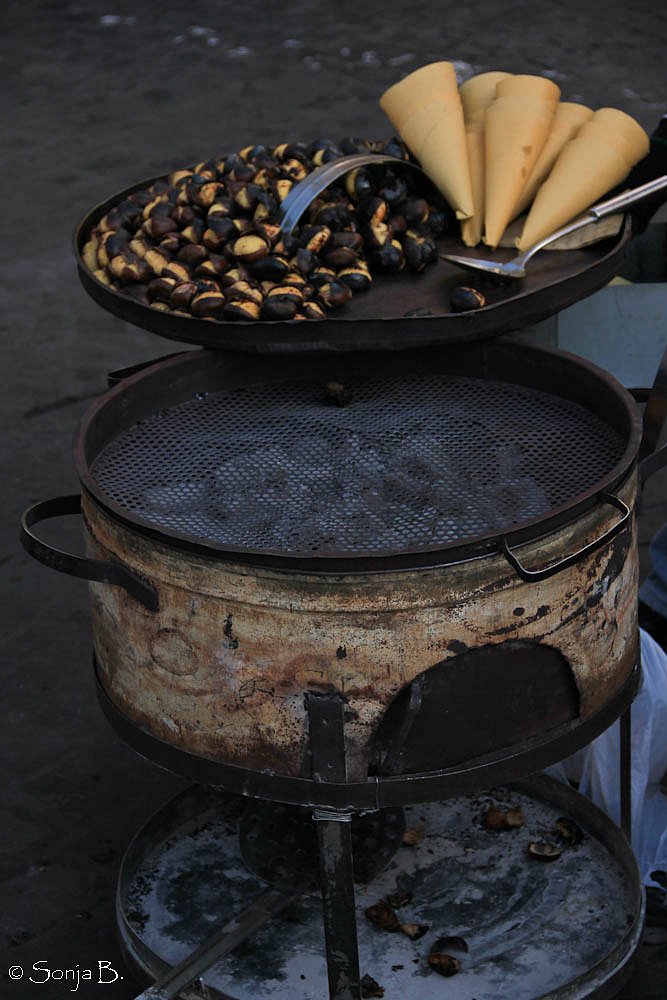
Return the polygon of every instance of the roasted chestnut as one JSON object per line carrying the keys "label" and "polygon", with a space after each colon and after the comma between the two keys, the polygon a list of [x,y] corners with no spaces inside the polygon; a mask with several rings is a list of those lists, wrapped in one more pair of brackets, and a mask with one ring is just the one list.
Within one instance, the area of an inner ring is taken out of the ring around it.
{"label": "roasted chestnut", "polygon": [[473,287],[465,286],[460,286],[452,290],[450,297],[450,304],[452,309],[457,312],[470,311],[482,308],[486,305],[486,300],[483,294]]}

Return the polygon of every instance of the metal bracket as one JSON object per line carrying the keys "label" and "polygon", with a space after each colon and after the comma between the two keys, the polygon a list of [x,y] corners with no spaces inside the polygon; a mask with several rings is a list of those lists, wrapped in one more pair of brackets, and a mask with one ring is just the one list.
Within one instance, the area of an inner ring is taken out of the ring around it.
{"label": "metal bracket", "polygon": [[[351,826],[351,813],[339,813],[320,809],[313,812],[317,830],[320,860],[322,899],[330,1000],[360,1000],[361,992],[355,902]],[[345,742],[344,735],[344,702],[340,695],[309,695],[305,698],[308,715],[313,777],[316,781],[346,782]]]}

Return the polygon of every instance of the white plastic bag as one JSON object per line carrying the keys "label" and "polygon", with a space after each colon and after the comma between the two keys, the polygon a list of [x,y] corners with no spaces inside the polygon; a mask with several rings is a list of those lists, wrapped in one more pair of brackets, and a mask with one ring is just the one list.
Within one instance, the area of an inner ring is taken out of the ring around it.
{"label": "white plastic bag", "polygon": [[[667,795],[661,791],[660,781],[667,771],[667,656],[660,646],[642,629],[641,639],[642,681],[631,711],[632,728],[631,755],[632,791],[632,843],[643,881],[647,884],[659,885],[650,876],[654,870],[667,871]],[[619,825],[620,821],[620,747],[619,722],[615,723],[588,746],[547,771],[555,778],[579,782],[579,792],[586,795]]]}

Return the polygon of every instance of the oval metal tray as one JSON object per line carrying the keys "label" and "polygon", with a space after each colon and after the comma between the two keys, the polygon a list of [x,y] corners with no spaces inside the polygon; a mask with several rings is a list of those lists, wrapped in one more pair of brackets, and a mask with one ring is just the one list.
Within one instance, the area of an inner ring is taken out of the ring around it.
{"label": "oval metal tray", "polygon": [[[99,305],[125,321],[169,339],[217,349],[261,353],[285,353],[311,351],[402,350],[492,337],[529,326],[588,296],[608,282],[620,270],[632,231],[628,215],[619,236],[576,250],[542,252],[531,263],[526,279],[505,281],[485,276],[475,276],[441,259],[418,274],[377,275],[369,292],[356,294],[347,305],[328,314],[324,321],[272,322],[233,322],[212,320],[159,312],[100,282],[82,262],[82,249],[92,229],[110,208],[131,194],[165,178],[161,176],[143,180],[110,197],[91,210],[78,225],[73,242],[82,286]],[[488,305],[474,312],[455,313],[450,310],[449,299],[453,287],[473,284],[484,293]],[[440,253],[460,253],[462,244],[454,233],[438,240]],[[499,249],[494,253],[500,261],[510,259],[516,251]]]}
{"label": "oval metal tray", "polygon": [[[612,996],[628,977],[643,922],[643,895],[635,860],[624,836],[600,810],[567,786],[541,775],[509,788],[406,809],[407,826],[424,825],[424,839],[415,847],[400,847],[385,870],[356,892],[357,926],[362,974],[369,974],[392,996],[408,996],[413,1000],[497,1000],[500,996],[521,1000],[579,1000]],[[170,802],[149,821],[130,846],[121,865],[116,909],[121,941],[129,958],[143,973],[156,978],[175,965],[226,922],[240,914],[267,885],[244,868],[238,841],[239,801],[202,788],[192,788]],[[320,900],[308,892],[289,905],[286,918],[273,919],[202,976],[203,988],[211,998],[307,1000],[328,995]],[[412,899],[399,911],[401,919],[428,925],[426,936],[415,941],[377,929],[364,917],[364,909],[397,889],[411,891]],[[545,864],[527,857],[527,841],[547,838],[557,817],[567,814],[585,830],[582,845],[567,849],[555,864]],[[459,975],[445,979],[430,971],[425,956],[443,934],[462,935],[468,944]],[[479,817],[492,802],[524,809],[525,827],[501,834],[484,830]],[[182,996],[200,996],[198,991],[187,989]]]}

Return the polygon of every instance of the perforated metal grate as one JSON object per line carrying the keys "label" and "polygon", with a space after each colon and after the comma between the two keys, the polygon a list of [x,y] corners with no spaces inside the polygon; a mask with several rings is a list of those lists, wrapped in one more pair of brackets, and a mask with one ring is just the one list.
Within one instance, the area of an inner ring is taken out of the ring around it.
{"label": "perforated metal grate", "polygon": [[480,536],[507,531],[535,518],[541,518],[591,488],[617,463],[625,445],[619,434],[587,410],[559,397],[505,382],[444,375],[405,374],[350,383],[351,402],[343,408],[330,404],[320,383],[299,381],[253,385],[209,394],[204,392],[185,402],[155,413],[118,436],[94,461],[91,472],[103,494],[150,527],[193,537],[208,545],[288,555],[381,554],[455,544]]}

